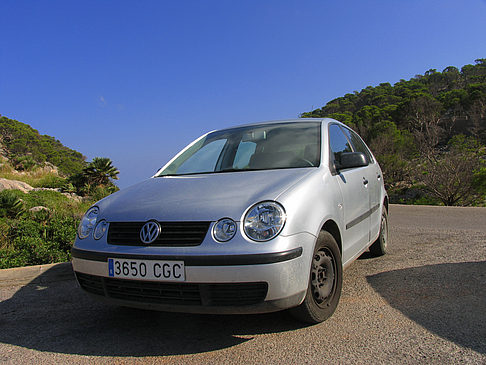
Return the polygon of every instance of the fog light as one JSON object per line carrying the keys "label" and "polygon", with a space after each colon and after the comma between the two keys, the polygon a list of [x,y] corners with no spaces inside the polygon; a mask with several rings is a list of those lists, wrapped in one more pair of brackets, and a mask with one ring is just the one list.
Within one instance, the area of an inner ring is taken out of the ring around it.
{"label": "fog light", "polygon": [[101,220],[96,226],[94,232],[93,237],[97,240],[101,239],[104,235],[107,230],[108,226],[108,224],[105,220]]}
{"label": "fog light", "polygon": [[235,234],[237,229],[236,224],[233,220],[228,218],[225,218],[220,220],[214,225],[213,230],[213,235],[216,240],[220,242],[226,242],[232,239]]}

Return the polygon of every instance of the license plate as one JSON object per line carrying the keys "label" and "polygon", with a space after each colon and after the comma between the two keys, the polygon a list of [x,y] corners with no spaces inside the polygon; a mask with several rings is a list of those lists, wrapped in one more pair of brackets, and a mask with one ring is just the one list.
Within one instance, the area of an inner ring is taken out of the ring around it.
{"label": "license plate", "polygon": [[185,281],[185,276],[184,261],[166,261],[144,260],[129,259],[109,258],[108,261],[108,273],[109,277],[132,279],[139,280],[166,281]]}

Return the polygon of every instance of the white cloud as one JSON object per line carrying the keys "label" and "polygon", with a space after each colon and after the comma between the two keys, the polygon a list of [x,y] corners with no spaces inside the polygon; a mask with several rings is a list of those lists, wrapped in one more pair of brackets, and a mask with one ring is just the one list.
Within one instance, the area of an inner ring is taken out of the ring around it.
{"label": "white cloud", "polygon": [[107,103],[104,97],[105,96],[100,96],[99,98],[99,102],[100,106],[104,107],[105,105],[106,107]]}

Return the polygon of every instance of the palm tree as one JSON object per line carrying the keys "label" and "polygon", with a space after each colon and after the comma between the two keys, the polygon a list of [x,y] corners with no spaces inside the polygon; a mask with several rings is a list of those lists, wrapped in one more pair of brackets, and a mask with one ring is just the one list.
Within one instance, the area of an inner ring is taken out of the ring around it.
{"label": "palm tree", "polygon": [[85,175],[90,184],[97,185],[106,185],[110,184],[111,180],[115,180],[118,179],[119,170],[112,165],[112,161],[108,158],[102,157],[95,157],[88,165],[83,171],[83,175]]}

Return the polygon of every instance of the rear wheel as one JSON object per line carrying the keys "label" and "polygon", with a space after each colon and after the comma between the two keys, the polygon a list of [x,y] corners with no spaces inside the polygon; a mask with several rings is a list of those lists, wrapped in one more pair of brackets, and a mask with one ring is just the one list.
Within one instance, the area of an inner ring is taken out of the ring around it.
{"label": "rear wheel", "polygon": [[375,256],[381,256],[386,254],[388,245],[388,221],[387,212],[385,207],[383,207],[383,211],[381,219],[379,236],[375,242],[369,247],[371,254]]}
{"label": "rear wheel", "polygon": [[338,304],[340,298],[342,286],[342,272],[343,274],[341,255],[339,248],[333,236],[329,232],[322,231],[319,235],[314,251],[312,262],[308,287],[304,301],[298,307],[291,309],[291,314],[298,319],[305,322],[315,324],[326,320],[333,314]]}

